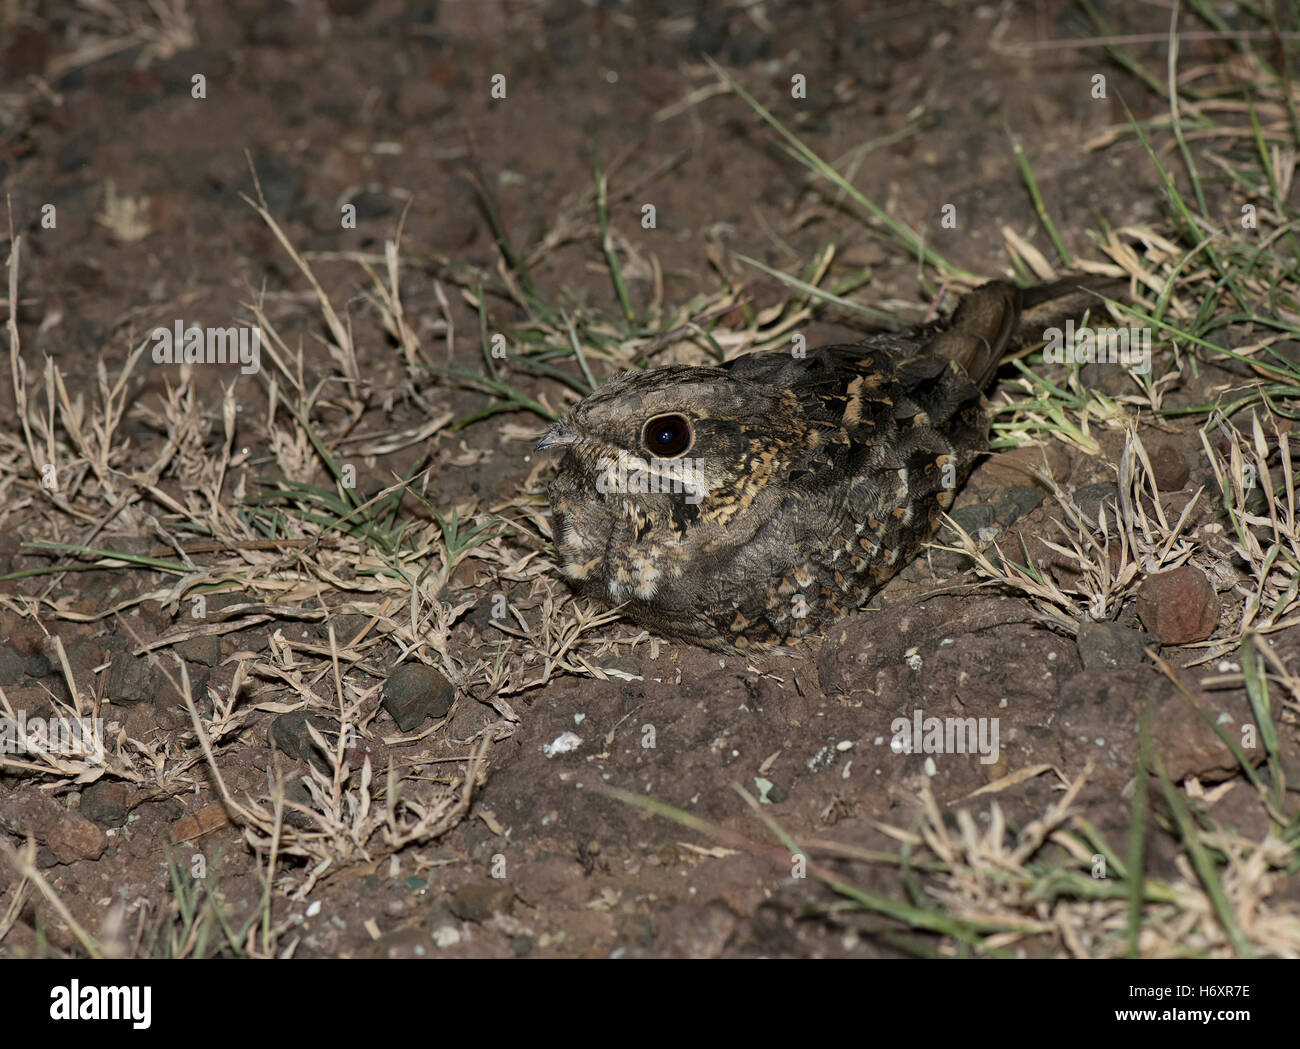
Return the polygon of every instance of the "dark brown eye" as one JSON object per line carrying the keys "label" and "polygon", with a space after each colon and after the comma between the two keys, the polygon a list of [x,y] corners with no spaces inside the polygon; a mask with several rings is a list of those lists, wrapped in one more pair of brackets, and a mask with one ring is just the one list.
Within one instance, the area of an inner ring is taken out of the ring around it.
{"label": "dark brown eye", "polygon": [[689,422],[684,416],[676,414],[666,414],[649,419],[643,428],[642,444],[651,455],[660,458],[673,458],[682,454],[689,448],[692,438]]}

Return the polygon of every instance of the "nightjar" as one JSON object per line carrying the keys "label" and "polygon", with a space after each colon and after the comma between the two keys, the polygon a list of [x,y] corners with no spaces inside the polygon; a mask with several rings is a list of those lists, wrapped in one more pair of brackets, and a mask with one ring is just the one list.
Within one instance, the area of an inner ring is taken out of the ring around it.
{"label": "nightjar", "polygon": [[743,355],[713,368],[673,365],[623,374],[585,398],[547,432],[536,447],[564,449],[549,494],[553,512],[553,535],[563,572],[581,595],[621,608],[622,616],[659,634],[715,649],[745,650],[790,642],[852,612],[908,563],[931,537],[977,458],[987,449],[990,416],[983,393],[1004,355],[1032,325],[1033,311],[1062,318],[1102,304],[1097,289],[1115,295],[1117,282],[1075,277],[1025,290],[997,280],[966,295],[949,321],[871,336],[859,343],[826,346],[799,354],[778,351]]}

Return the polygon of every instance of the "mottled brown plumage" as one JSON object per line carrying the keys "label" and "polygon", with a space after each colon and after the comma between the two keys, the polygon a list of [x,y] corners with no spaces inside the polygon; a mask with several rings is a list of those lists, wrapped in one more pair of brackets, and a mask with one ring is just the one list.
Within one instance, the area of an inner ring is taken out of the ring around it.
{"label": "mottled brown plumage", "polygon": [[1082,280],[1069,279],[1023,293],[1010,283],[992,282],[967,295],[948,322],[873,336],[858,344],[825,346],[800,357],[781,352],[745,355],[717,367],[670,366],[621,375],[582,401],[539,442],[538,448],[565,448],[550,493],[554,537],[563,572],[582,595],[621,608],[627,618],[657,633],[717,649],[750,649],[796,640],[853,611],[913,558],[932,534],[987,442],[989,415],[983,393],[1006,349],[1015,343],[1024,305],[1042,304],[1072,313],[1099,299],[1080,290]]}

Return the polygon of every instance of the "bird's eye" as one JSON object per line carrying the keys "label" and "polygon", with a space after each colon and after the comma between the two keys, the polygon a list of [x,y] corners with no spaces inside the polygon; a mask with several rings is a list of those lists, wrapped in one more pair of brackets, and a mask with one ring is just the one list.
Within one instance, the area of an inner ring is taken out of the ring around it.
{"label": "bird's eye", "polygon": [[676,414],[667,414],[654,417],[647,421],[643,429],[642,444],[651,455],[660,458],[673,458],[681,455],[690,447],[692,439],[690,424],[684,416]]}

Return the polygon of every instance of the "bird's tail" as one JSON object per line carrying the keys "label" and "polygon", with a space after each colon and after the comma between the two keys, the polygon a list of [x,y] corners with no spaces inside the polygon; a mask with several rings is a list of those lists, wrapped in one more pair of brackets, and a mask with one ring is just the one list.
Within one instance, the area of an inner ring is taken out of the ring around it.
{"label": "bird's tail", "polygon": [[1005,281],[991,281],[977,288],[962,299],[945,330],[937,334],[927,347],[928,353],[957,362],[981,389],[986,387],[1004,357],[1019,347],[1043,341],[1045,329],[1063,324],[1066,319],[1079,317],[1090,308],[1096,311],[1102,307],[1104,298],[1127,301],[1127,282],[1122,279],[1083,274],[1070,276],[1024,289]]}

